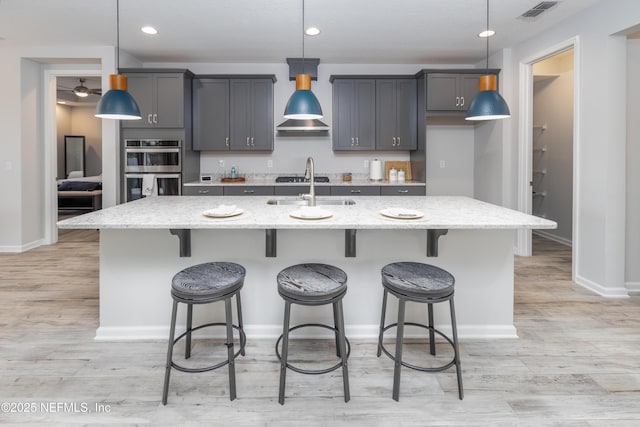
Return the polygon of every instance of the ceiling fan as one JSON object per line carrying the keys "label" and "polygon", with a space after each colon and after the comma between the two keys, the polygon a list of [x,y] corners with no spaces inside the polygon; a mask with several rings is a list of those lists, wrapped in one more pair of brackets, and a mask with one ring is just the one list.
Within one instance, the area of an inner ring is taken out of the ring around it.
{"label": "ceiling fan", "polygon": [[75,86],[74,88],[70,88],[61,86],[62,90],[72,93],[81,98],[85,98],[92,94],[95,95],[101,96],[102,92],[101,89],[92,89],[86,86],[85,87],[86,78],[79,78],[79,85]]}

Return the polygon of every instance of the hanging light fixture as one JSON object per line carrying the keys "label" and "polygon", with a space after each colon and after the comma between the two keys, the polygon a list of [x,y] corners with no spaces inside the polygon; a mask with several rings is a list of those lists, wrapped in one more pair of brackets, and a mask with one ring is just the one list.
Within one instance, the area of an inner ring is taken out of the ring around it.
{"label": "hanging light fixture", "polygon": [[[509,107],[504,99],[497,90],[497,76],[489,74],[488,70],[489,52],[489,35],[486,38],[486,75],[481,76],[479,80],[479,93],[475,96],[470,105],[465,118],[467,120],[472,120],[476,121],[502,119],[510,117]],[[486,33],[490,33],[489,26],[489,0],[487,0],[487,6]]]}
{"label": "hanging light fixture", "polygon": [[[141,119],[141,115],[137,104],[129,92],[127,92],[127,76],[118,74],[110,74],[110,89],[103,95],[98,104],[95,115],[96,117],[106,119],[132,120]],[[117,34],[116,47],[117,51],[116,62],[116,71],[119,72],[119,0],[116,0],[116,24]]]}
{"label": "hanging light fixture", "polygon": [[[299,119],[303,120],[318,119],[323,117],[322,109],[318,100],[311,90],[311,77],[309,74],[298,74],[296,77],[296,90],[290,98],[285,108],[284,117],[288,119]],[[304,73],[304,40],[305,34],[304,17],[305,1],[302,0],[302,68]]]}

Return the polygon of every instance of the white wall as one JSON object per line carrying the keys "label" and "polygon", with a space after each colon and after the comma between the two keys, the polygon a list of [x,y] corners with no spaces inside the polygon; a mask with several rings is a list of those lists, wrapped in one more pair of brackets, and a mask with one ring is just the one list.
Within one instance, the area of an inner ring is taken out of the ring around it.
{"label": "white wall", "polygon": [[86,176],[94,176],[102,173],[102,120],[94,116],[96,106],[83,106],[81,107],[72,107],[72,119],[71,134],[85,136]]}
{"label": "white wall", "polygon": [[626,261],[625,280],[627,288],[631,291],[640,292],[640,241],[640,193],[639,188],[640,180],[640,105],[637,101],[640,96],[640,39],[628,40],[627,47],[628,60],[627,87],[627,133],[626,156],[627,178],[626,183],[627,187],[626,196],[627,200],[626,209]]}
{"label": "white wall", "polygon": [[443,125],[431,124],[428,120],[426,130],[426,171],[427,195],[456,195],[474,197],[474,127],[470,125]]}
{"label": "white wall", "polygon": [[[570,245],[572,241],[573,167],[573,63],[574,57],[573,52],[569,51],[535,64],[533,68],[534,76],[538,77],[533,86],[533,151],[532,155],[533,171],[533,191],[547,195],[532,198],[532,211],[534,215],[542,216],[557,222],[559,226],[554,230],[545,230],[544,234]],[[535,127],[545,125],[546,129]],[[538,151],[543,148],[547,151]]]}
{"label": "white wall", "polygon": [[[574,38],[578,41],[576,52],[578,63],[576,68],[579,90],[575,106],[578,119],[576,124],[577,160],[574,164],[577,183],[577,213],[577,231],[574,237],[574,250],[577,251],[574,265],[576,282],[601,294],[611,296],[622,296],[627,294],[624,284],[625,236],[625,183],[626,107],[626,38],[616,33],[630,29],[640,23],[640,3],[636,0],[612,0],[599,3],[531,40],[514,47],[505,66],[517,77],[521,62],[529,61],[541,52]],[[510,140],[519,141],[517,110],[512,109],[513,116],[509,125]],[[519,105],[519,82],[515,78],[505,83],[513,87],[514,99],[510,99],[510,106]],[[510,189],[513,199],[518,193],[515,176]]]}

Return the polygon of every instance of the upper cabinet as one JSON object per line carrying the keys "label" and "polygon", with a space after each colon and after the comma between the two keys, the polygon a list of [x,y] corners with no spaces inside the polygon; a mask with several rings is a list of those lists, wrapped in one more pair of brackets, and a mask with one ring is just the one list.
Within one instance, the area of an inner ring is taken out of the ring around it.
{"label": "upper cabinet", "polygon": [[417,94],[415,77],[401,76],[354,76],[331,76],[330,80],[333,85],[333,150],[411,150],[416,148],[417,140]]}
{"label": "upper cabinet", "polygon": [[203,151],[252,150],[272,151],[274,142],[273,113],[273,87],[276,76],[201,76],[193,81],[193,111],[194,149]]}
{"label": "upper cabinet", "polygon": [[[473,99],[478,92],[478,80],[481,75],[487,74],[487,69],[457,69],[449,70],[434,69],[430,70],[423,70],[416,75],[418,79],[418,102],[421,110],[429,116],[454,116],[464,117]],[[488,69],[489,74],[498,74],[500,70]]]}
{"label": "upper cabinet", "polygon": [[185,109],[186,101],[190,101],[190,93],[191,73],[185,70],[160,70],[138,69],[126,69],[121,72],[126,75],[128,80],[128,90],[135,100],[140,110],[142,120],[121,121],[122,128],[184,128],[186,112],[191,109]]}
{"label": "upper cabinet", "polygon": [[406,79],[386,79],[376,80],[376,150],[412,150],[417,148],[417,96],[416,81],[413,77]]}
{"label": "upper cabinet", "polygon": [[337,79],[333,82],[333,150],[375,150],[375,115],[376,111],[375,107],[376,93],[375,80],[363,79]]}

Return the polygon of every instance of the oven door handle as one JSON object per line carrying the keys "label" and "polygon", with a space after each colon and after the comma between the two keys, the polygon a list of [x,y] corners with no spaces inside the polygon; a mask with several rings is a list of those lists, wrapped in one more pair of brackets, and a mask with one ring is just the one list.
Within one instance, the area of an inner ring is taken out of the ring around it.
{"label": "oven door handle", "polygon": [[125,151],[127,153],[150,153],[148,154],[157,153],[179,153],[181,149],[177,148],[164,148],[160,149],[160,148],[155,149],[147,148],[126,148]]}
{"label": "oven door handle", "polygon": [[130,173],[126,173],[124,178],[142,178],[146,175],[153,175],[157,178],[155,179],[162,178],[181,178],[181,174],[177,173],[174,174],[170,173],[148,173],[150,174],[142,173],[135,174]]}

